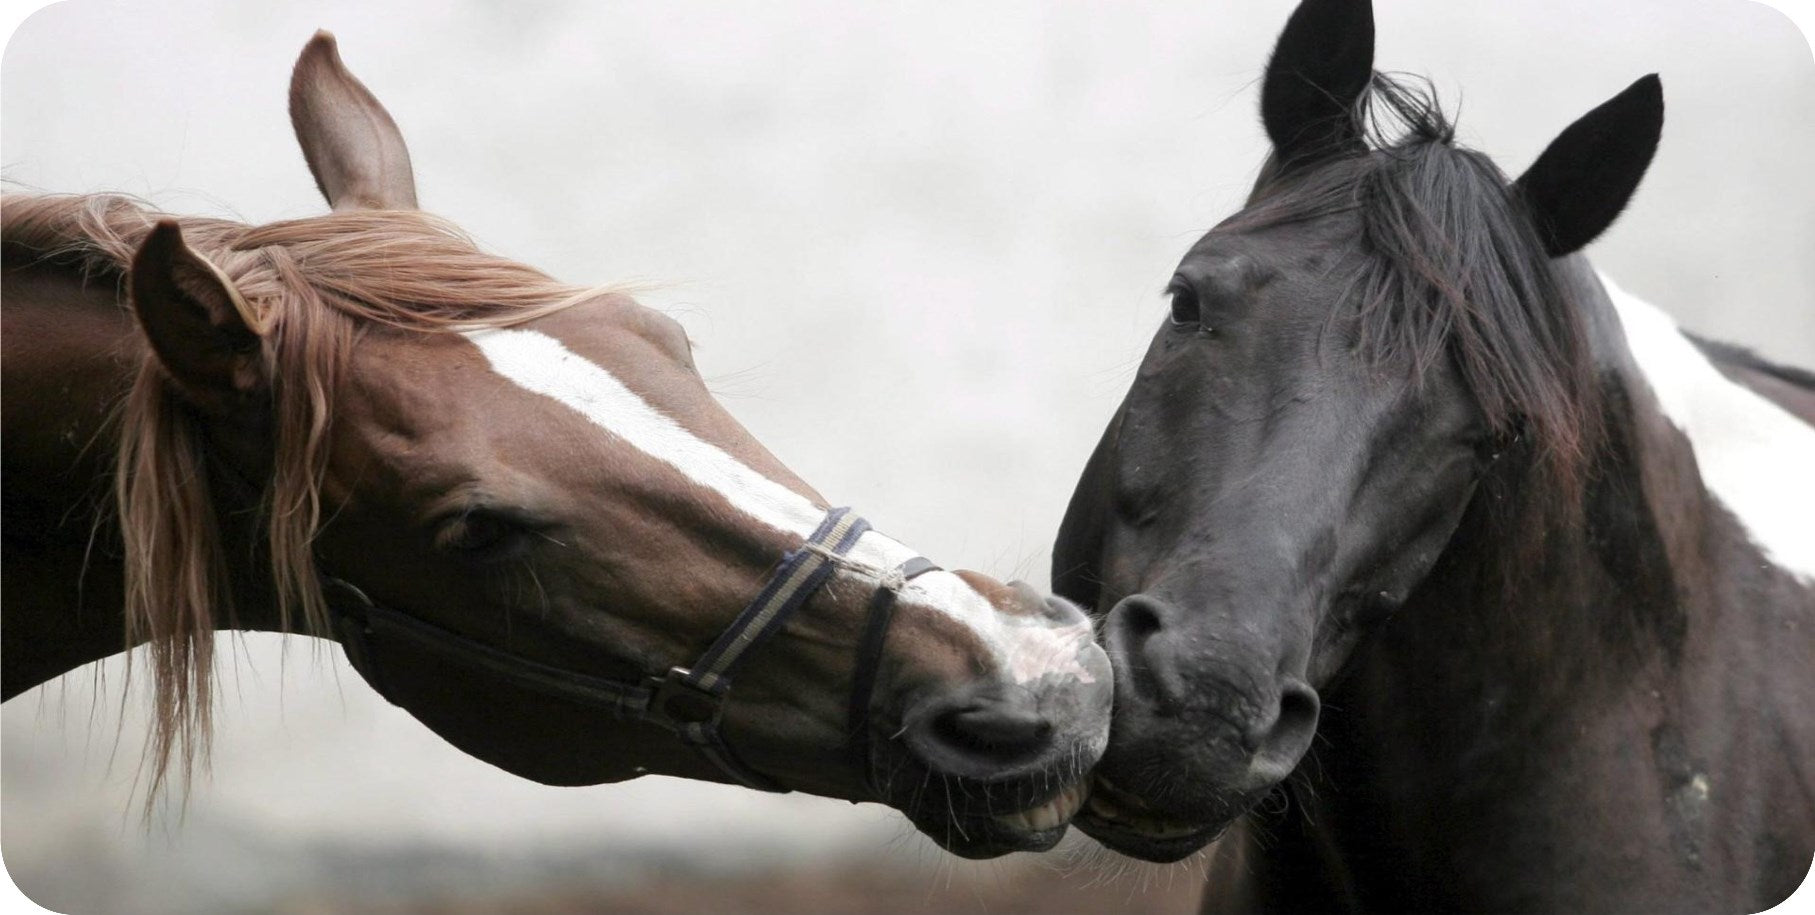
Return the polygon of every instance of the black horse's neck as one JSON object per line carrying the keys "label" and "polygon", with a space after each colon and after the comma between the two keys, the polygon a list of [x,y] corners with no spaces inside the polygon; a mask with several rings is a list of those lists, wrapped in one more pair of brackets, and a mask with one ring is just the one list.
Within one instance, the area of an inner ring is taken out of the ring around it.
{"label": "black horse's neck", "polygon": [[[1711,805],[1711,792],[1761,790],[1772,777],[1753,756],[1734,753],[1738,741],[1760,739],[1742,723],[1774,694],[1733,690],[1733,668],[1793,666],[1776,619],[1755,615],[1755,604],[1797,605],[1790,580],[1761,572],[1756,547],[1705,490],[1688,440],[1665,418],[1626,347],[1613,311],[1597,282],[1582,292],[1597,356],[1600,434],[1576,511],[1554,511],[1541,487],[1521,488],[1517,462],[1511,486],[1484,486],[1442,558],[1404,608],[1367,637],[1327,694],[1321,741],[1295,777],[1292,814],[1260,824],[1271,837],[1266,855],[1250,855],[1263,897],[1323,907],[1411,910],[1470,908],[1596,910],[1649,897],[1665,909],[1719,907],[1722,899],[1773,897],[1774,888],[1732,887],[1710,874],[1748,872],[1765,839],[1738,848],[1725,837],[1744,829],[1736,809]],[[1587,283],[1593,278],[1580,264],[1571,281]],[[1526,504],[1490,505],[1498,497]]]}
{"label": "black horse's neck", "polygon": [[[126,649],[121,544],[113,501],[118,409],[145,355],[142,339],[112,277],[91,277],[8,245],[4,271],[4,396],[5,485],[0,507],[0,535],[4,540],[3,698],[9,698],[58,675]],[[234,560],[246,557],[257,540],[252,499],[235,480],[215,481],[217,505],[238,507],[219,512],[224,539]],[[234,562],[233,583],[241,598],[236,628],[266,629],[256,562]]]}

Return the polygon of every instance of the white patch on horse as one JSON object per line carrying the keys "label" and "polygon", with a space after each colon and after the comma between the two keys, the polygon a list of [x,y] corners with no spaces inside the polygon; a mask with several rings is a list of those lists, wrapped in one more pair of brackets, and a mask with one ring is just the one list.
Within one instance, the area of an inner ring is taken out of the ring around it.
{"label": "white patch on horse", "polygon": [[1080,656],[1094,641],[1093,626],[1087,619],[1073,624],[1058,626],[1030,626],[1025,628],[1024,635],[1012,648],[1008,660],[1009,675],[1018,683],[1026,683],[1054,674],[1073,677],[1084,683],[1094,683],[1095,677],[1081,664]]}
{"label": "white patch on horse", "polygon": [[[694,483],[723,497],[735,509],[766,526],[804,540],[816,529],[826,513],[808,498],[760,474],[720,448],[702,440],[637,395],[610,372],[566,348],[558,339],[536,331],[506,328],[467,331],[463,335],[477,347],[496,373],[528,391],[556,400],[623,442],[679,471]],[[900,590],[900,602],[925,606],[966,626],[995,654],[999,667],[1019,685],[1050,675],[1071,676],[1088,683],[1095,679],[1078,657],[1091,645],[1089,627],[1041,625],[1002,613],[958,575],[940,571],[918,576]],[[916,551],[873,530],[865,533],[840,565],[840,572],[875,587],[889,571],[917,555]]]}
{"label": "white patch on horse", "polygon": [[1621,289],[1604,274],[1600,277],[1618,313],[1630,350],[1670,422],[1684,433],[1694,452],[1705,486],[1742,524],[1748,536],[1769,561],[1792,573],[1804,584],[1815,585],[1815,431],[1778,405],[1723,375],[1662,310]]}

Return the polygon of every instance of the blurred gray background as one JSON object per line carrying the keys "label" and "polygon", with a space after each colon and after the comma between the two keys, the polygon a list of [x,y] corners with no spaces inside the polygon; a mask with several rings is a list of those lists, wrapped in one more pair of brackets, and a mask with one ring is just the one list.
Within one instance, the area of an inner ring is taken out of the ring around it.
{"label": "blurred gray background", "polygon": [[[136,192],[175,212],[230,214],[256,223],[323,211],[283,112],[289,66],[316,27],[337,32],[345,60],[393,112],[412,148],[423,206],[461,223],[487,246],[577,283],[636,281],[688,327],[709,384],[753,433],[818,488],[942,563],[1045,582],[1049,545],[1074,480],[1165,307],[1159,293],[1184,247],[1239,203],[1265,151],[1255,112],[1258,72],[1292,4],[1200,0],[1132,5],[1023,3],[865,7],[839,2],[605,5],[576,2],[112,3],[72,0],[42,10],[19,29],[4,52],[0,145],[6,180],[31,189]],[[0,716],[0,847],[13,880],[45,906],[79,912],[392,909],[579,911],[611,905],[658,910],[812,907],[995,912],[1060,906],[1172,911],[1191,905],[1197,865],[1137,867],[1074,839],[1056,853],[972,865],[941,854],[885,809],[658,779],[585,789],[552,789],[517,780],[457,752],[369,691],[330,645],[245,636],[227,658],[212,777],[198,784],[183,818],[169,811],[143,826],[131,797],[143,721],[138,697],[123,697],[117,662],[83,670],[7,704]],[[1564,125],[1646,72],[1662,72],[1669,113],[1661,151],[1633,207],[1592,250],[1600,266],[1698,331],[1815,367],[1815,66],[1806,40],[1775,11],[1743,0],[1395,0],[1379,4],[1379,67],[1428,74],[1461,115],[1462,137],[1517,174]],[[829,391],[814,382],[830,373],[851,383]]]}

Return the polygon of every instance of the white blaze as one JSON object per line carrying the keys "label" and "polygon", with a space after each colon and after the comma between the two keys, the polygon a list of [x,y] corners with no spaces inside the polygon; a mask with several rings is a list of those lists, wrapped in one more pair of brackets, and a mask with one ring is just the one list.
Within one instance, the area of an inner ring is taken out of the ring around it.
{"label": "white blaze", "polygon": [[1603,274],[1601,279],[1615,307],[1632,354],[1668,418],[1689,440],[1704,483],[1710,493],[1740,521],[1748,536],[1769,560],[1807,584],[1815,584],[1815,429],[1752,390],[1725,377],[1661,310],[1623,290]]}
{"label": "white blaze", "polygon": [[[506,328],[469,331],[463,335],[479,349],[495,372],[524,389],[556,400],[634,448],[678,470],[696,484],[725,498],[732,507],[765,526],[803,540],[811,536],[826,513],[804,496],[760,474],[721,449],[697,437],[629,389],[610,372],[566,348],[558,339],[536,331]],[[917,577],[900,591],[900,601],[930,608],[966,626],[994,654],[999,667],[1017,683],[1030,682],[1048,674],[1068,675],[1092,683],[1094,678],[1077,657],[1091,639],[1089,623],[1054,628],[1043,619],[1023,619],[1002,614],[962,579],[948,572],[935,571]],[[840,574],[857,577],[874,586],[885,572],[916,556],[917,552],[873,530],[863,534],[846,558],[876,572],[872,575],[841,564]]]}

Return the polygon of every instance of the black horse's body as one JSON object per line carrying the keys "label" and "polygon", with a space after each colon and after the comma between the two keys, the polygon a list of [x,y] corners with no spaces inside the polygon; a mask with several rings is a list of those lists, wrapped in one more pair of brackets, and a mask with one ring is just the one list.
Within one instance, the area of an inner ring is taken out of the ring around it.
{"label": "black horse's body", "polygon": [[1455,146],[1449,120],[1415,87],[1372,73],[1372,12],[1355,0],[1304,0],[1281,37],[1262,89],[1262,115],[1275,149],[1246,208],[1192,246],[1171,281],[1172,309],[1084,472],[1054,548],[1054,588],[1095,610],[1117,671],[1116,724],[1080,827],[1117,850],[1154,860],[1176,860],[1213,841],[1208,911],[1761,911],[1791,894],[1809,871],[1815,848],[1815,538],[1815,457],[1815,378],[1719,345],[1693,342],[1653,308],[1607,285],[1577,252],[1616,218],[1644,175],[1662,128],[1662,84],[1646,76],[1566,129],[1519,180],[1509,182],[1484,155]]}

